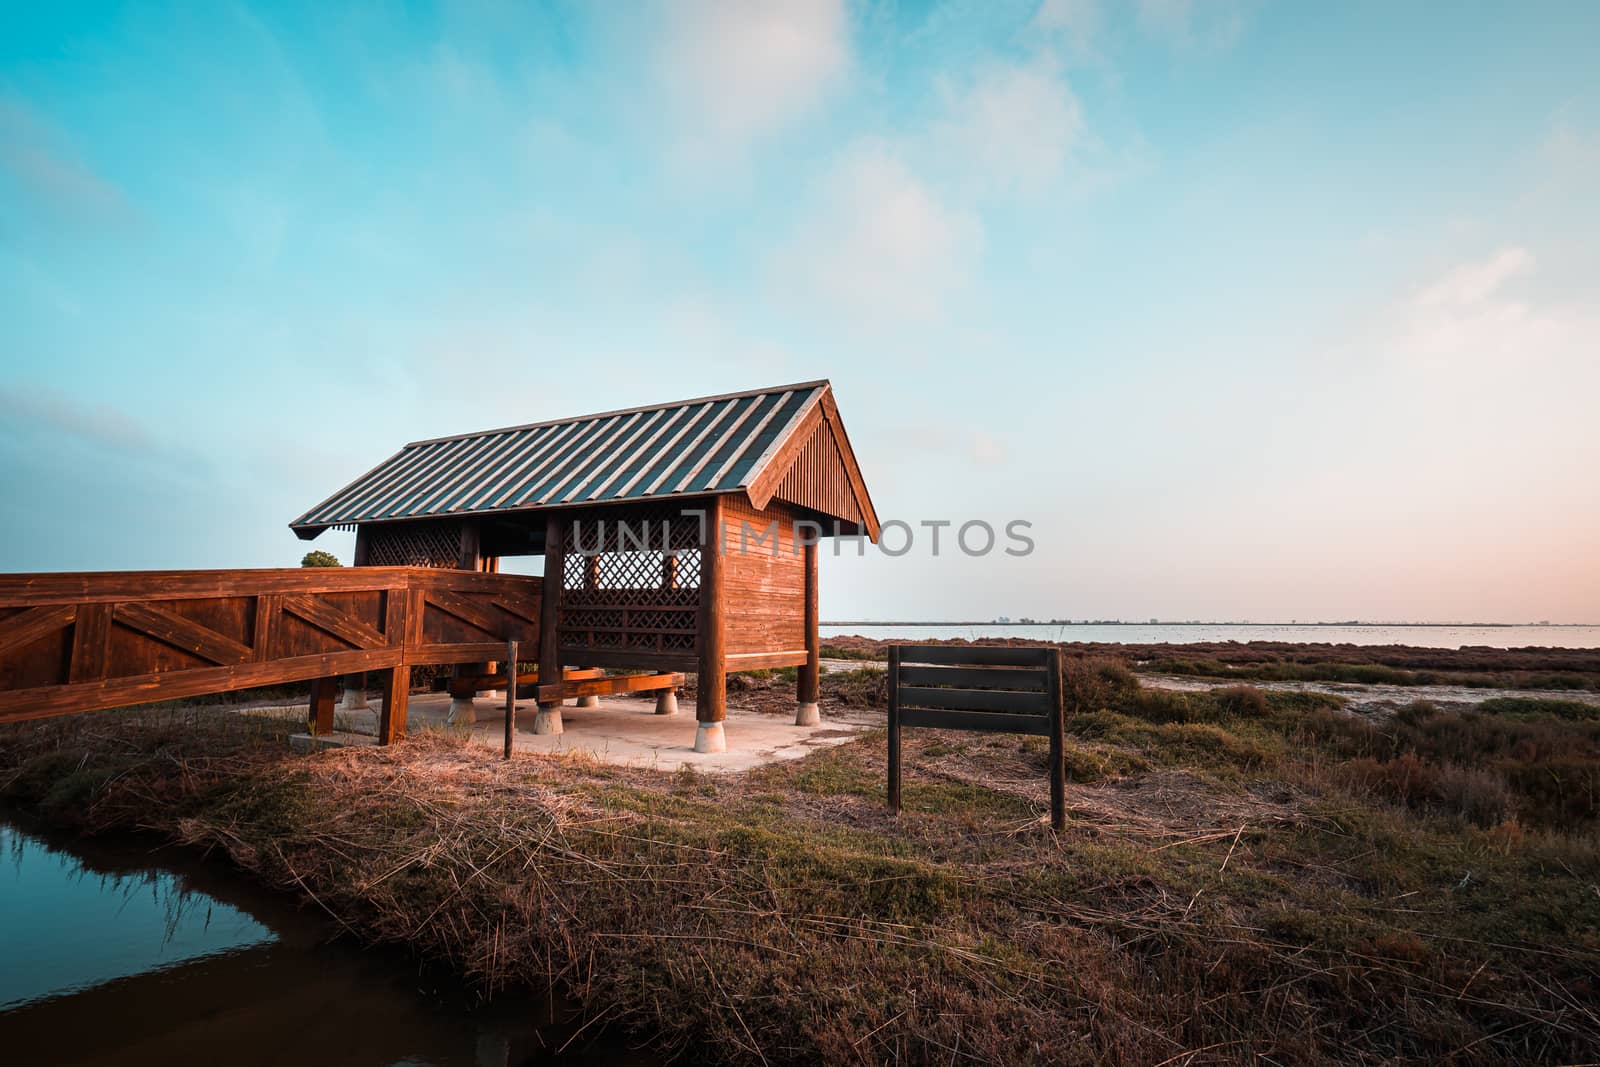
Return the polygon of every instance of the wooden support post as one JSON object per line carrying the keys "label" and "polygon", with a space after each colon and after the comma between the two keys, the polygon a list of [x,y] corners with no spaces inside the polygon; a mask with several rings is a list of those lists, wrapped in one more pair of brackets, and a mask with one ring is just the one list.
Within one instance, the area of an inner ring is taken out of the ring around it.
{"label": "wooden support post", "polygon": [[[364,671],[344,676],[344,691],[339,710],[353,711],[370,709],[367,699],[367,676]],[[370,565],[370,528],[366,525],[358,525],[352,559],[352,565],[358,567]],[[389,606],[389,598],[400,594],[393,590],[384,592],[386,614]],[[396,643],[395,635],[388,635],[391,643]]]}
{"label": "wooden support post", "polygon": [[404,664],[382,671],[383,691],[377,738],[379,744],[389,744],[405,735],[410,681],[410,667]]}
{"label": "wooden support post", "polygon": [[898,688],[900,657],[900,646],[891,646],[889,650],[888,671],[888,775],[887,796],[889,808],[898,816],[901,809],[901,729]]}
{"label": "wooden support post", "polygon": [[[491,664],[485,663],[458,664],[452,668],[451,704],[445,720],[447,725],[471,725],[477,721],[474,699],[477,689],[464,686],[463,681],[490,673]],[[478,571],[482,563],[480,529],[476,522],[467,521],[462,524],[458,549],[457,570]]]}
{"label": "wooden support post", "polygon": [[697,687],[696,708],[698,724],[694,750],[702,753],[726,751],[723,723],[726,713],[725,621],[723,519],[723,502],[721,497],[713,497],[706,503],[705,530],[702,539],[701,577],[699,593]]}
{"label": "wooden support post", "polygon": [[563,677],[560,655],[560,604],[564,582],[565,532],[563,520],[555,515],[546,519],[545,561],[541,593],[540,636],[538,655],[538,672],[540,680],[555,680]]}
{"label": "wooden support post", "polygon": [[312,682],[308,716],[308,730],[315,736],[322,736],[332,732],[334,728],[335,697],[340,681],[339,677],[318,678]]}
{"label": "wooden support post", "polygon": [[1060,831],[1065,829],[1064,711],[1063,702],[1061,660],[1061,649],[1053,648],[1047,658],[1048,690],[1051,700],[1050,753],[1050,765],[1051,825],[1053,830]]}
{"label": "wooden support post", "polygon": [[818,587],[818,547],[813,538],[803,545],[805,574],[804,607],[804,634],[807,656],[806,662],[800,667],[797,677],[797,726],[815,726],[820,724],[819,698],[820,690],[820,653]]}
{"label": "wooden support post", "polygon": [[508,641],[507,651],[508,683],[506,687],[504,737],[504,759],[508,761],[512,759],[515,730],[516,692],[516,665],[518,661],[518,643],[515,639]]}
{"label": "wooden support post", "polygon": [[[565,522],[558,514],[546,518],[544,571],[541,595],[538,674],[541,680],[558,680],[563,678],[560,651],[560,606],[564,584]],[[561,733],[562,729],[560,708],[562,701],[558,698],[551,701],[539,700],[535,722],[534,733]]]}

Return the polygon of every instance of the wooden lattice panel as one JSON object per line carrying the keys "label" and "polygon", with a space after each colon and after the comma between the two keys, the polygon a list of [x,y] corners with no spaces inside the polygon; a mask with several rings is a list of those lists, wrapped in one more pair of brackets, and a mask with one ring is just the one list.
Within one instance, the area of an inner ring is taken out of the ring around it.
{"label": "wooden lattice panel", "polygon": [[701,565],[700,520],[698,516],[664,512],[631,516],[625,520],[579,520],[568,530],[570,549],[564,560],[561,616],[562,646],[661,653],[691,653],[695,651]]}
{"label": "wooden lattice panel", "polygon": [[461,523],[454,521],[378,524],[369,525],[366,532],[367,566],[388,566],[457,567],[460,559],[462,534]]}

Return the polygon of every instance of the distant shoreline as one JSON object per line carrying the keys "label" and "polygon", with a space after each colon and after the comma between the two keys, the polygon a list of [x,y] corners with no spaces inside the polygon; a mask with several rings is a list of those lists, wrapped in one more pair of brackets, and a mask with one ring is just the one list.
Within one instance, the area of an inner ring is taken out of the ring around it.
{"label": "distant shoreline", "polygon": [[1225,622],[1100,620],[1064,622],[1058,621],[1004,622],[985,620],[927,621],[892,620],[859,620],[825,621],[818,624],[831,627],[850,626],[944,627],[979,626],[1048,627],[1130,626],[1145,627],[1312,627],[1335,628],[1361,627],[1416,628],[1593,628],[1600,623],[1508,622],[1387,622],[1365,621],[1321,622]]}

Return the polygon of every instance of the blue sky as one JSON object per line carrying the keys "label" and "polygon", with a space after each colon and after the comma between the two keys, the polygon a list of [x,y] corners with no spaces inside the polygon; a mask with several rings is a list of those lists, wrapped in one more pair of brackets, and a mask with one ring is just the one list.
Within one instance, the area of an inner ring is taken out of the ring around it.
{"label": "blue sky", "polygon": [[[0,25],[0,569],[34,570],[294,564],[305,549],[284,524],[409,439],[828,376],[884,517],[1033,522],[1037,551],[1026,559],[940,555],[827,559],[824,617],[1411,618],[1594,621],[1600,601],[1600,437],[1594,417],[1600,362],[1600,4],[1344,4],[1051,0],[1035,3],[853,4],[9,5]],[[316,542],[349,558],[349,537]]]}

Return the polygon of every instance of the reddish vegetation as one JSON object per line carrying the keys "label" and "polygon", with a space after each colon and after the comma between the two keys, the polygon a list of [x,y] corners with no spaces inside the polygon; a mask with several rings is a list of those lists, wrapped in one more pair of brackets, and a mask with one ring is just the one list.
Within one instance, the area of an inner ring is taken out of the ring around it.
{"label": "reddish vegetation", "polygon": [[[1069,655],[1111,657],[1140,668],[1182,674],[1266,680],[1324,680],[1408,685],[1423,684],[1462,684],[1479,686],[1566,689],[1600,689],[1600,649],[1463,647],[1456,650],[1397,645],[1305,644],[1260,641],[1171,644],[1058,643]],[[885,659],[887,646],[892,643],[1005,645],[1041,643],[1024,639],[982,639],[975,641],[888,641],[855,636],[827,638],[824,655],[831,649],[851,658]]]}
{"label": "reddish vegetation", "polygon": [[[1448,649],[1400,645],[1371,646],[1347,644],[1272,642],[1267,641],[1178,644],[1132,644],[1093,642],[1060,642],[1062,649],[1086,655],[1110,656],[1133,662],[1175,659],[1208,659],[1233,665],[1270,662],[1375,664],[1413,670],[1486,671],[1555,671],[1600,672],[1600,649],[1578,649],[1534,647],[1504,649],[1476,646]],[[1042,642],[1025,639],[933,640],[890,641],[851,635],[824,639],[827,646],[853,652],[872,652],[881,656],[890,644],[995,645],[1036,645]]]}

